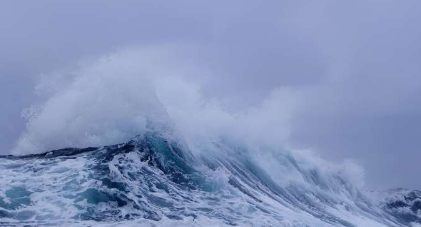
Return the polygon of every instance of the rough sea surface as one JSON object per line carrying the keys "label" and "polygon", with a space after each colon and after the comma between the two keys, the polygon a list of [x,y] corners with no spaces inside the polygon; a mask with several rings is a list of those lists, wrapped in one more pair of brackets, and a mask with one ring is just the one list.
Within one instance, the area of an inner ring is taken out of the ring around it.
{"label": "rough sea surface", "polygon": [[[25,156],[0,156],[0,226],[257,226],[320,227],[329,226],[340,227],[421,226],[421,193],[417,191],[399,190],[384,192],[372,192],[361,190],[339,174],[327,175],[315,168],[303,167],[302,163],[289,154],[280,155],[273,161],[287,171],[271,173],[260,167],[259,161],[250,157],[253,153],[244,147],[220,141],[214,143],[208,148],[219,152],[201,152],[201,155],[193,155],[182,141],[170,140],[157,133],[147,133],[133,139],[127,143],[95,148],[76,149],[72,148]],[[295,182],[280,183],[282,178],[288,178],[291,173],[297,174],[303,179],[303,183]]]}

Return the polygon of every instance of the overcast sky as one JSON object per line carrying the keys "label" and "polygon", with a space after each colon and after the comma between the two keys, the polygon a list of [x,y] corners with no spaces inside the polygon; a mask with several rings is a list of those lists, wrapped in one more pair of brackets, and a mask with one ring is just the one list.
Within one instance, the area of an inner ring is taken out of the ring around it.
{"label": "overcast sky", "polygon": [[34,87],[39,75],[70,67],[82,58],[97,56],[134,45],[147,46],[162,45],[179,46],[177,57],[207,69],[211,73],[204,86],[204,92],[207,96],[221,100],[229,109],[240,109],[255,105],[265,99],[275,88],[287,88],[300,92],[301,106],[291,121],[291,143],[298,148],[312,148],[328,160],[339,161],[350,158],[354,159],[366,169],[367,181],[373,188],[407,187],[421,189],[420,175],[421,145],[421,2],[417,0],[325,1],[169,1],[164,4],[154,1],[40,1],[0,1],[0,154],[8,154],[26,125],[21,116],[21,111],[34,101]]}

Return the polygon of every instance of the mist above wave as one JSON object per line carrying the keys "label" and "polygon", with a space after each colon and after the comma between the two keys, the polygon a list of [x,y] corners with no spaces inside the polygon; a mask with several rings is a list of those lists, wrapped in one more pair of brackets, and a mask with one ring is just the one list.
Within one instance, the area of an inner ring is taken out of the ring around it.
{"label": "mist above wave", "polygon": [[141,65],[135,55],[126,52],[126,55],[118,54],[106,56],[88,64],[81,65],[76,70],[56,75],[44,76],[37,88],[37,92],[45,96],[40,104],[31,106],[25,113],[28,120],[26,130],[22,134],[13,152],[15,154],[36,153],[48,150],[71,147],[99,146],[124,142],[135,135],[144,133],[150,126],[151,122],[166,124],[170,122],[167,113],[157,98],[155,90],[151,82],[146,68]]}
{"label": "mist above wave", "polygon": [[[158,132],[169,136],[181,138],[195,155],[205,152],[217,152],[212,148],[215,141],[223,141],[251,148],[252,152],[251,158],[255,160],[281,184],[288,184],[291,180],[300,181],[300,173],[292,168],[278,164],[283,157],[282,152],[288,150],[289,123],[295,109],[297,95],[289,90],[277,89],[258,105],[238,110],[228,110],[218,99],[204,96],[202,86],[206,81],[206,76],[209,72],[176,59],[173,55],[172,48],[133,48],[120,51],[78,65],[75,70],[64,70],[58,73],[44,76],[36,88],[41,100],[25,112],[28,120],[26,129],[22,134],[13,153],[18,154],[38,153],[66,147],[95,147],[126,142],[134,136],[150,131]],[[326,163],[307,152],[294,151],[290,155],[302,159],[308,169],[315,168],[327,173],[338,172],[355,185],[362,187],[364,184],[362,171],[353,164],[347,164],[340,167]],[[282,178],[278,177],[280,173],[284,174]]]}

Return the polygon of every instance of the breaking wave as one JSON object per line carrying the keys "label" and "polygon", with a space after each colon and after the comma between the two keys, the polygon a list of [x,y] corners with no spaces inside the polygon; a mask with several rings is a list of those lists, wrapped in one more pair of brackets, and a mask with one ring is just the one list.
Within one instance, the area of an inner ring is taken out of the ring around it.
{"label": "breaking wave", "polygon": [[338,166],[326,162],[305,151],[291,151],[288,147],[288,120],[293,111],[293,94],[284,90],[276,90],[259,106],[240,112],[228,112],[218,101],[204,98],[200,91],[200,86],[173,72],[181,72],[188,75],[198,73],[197,69],[175,66],[165,60],[169,53],[143,50],[121,52],[81,66],[71,73],[59,75],[56,81],[47,76],[37,88],[41,100],[23,113],[29,121],[13,152],[16,156],[0,156],[0,225],[13,226],[58,226],[140,226],[287,226],[292,227],[321,226],[415,226],[420,223],[421,201],[418,192],[401,192],[392,198],[365,190],[362,170],[350,161]]}

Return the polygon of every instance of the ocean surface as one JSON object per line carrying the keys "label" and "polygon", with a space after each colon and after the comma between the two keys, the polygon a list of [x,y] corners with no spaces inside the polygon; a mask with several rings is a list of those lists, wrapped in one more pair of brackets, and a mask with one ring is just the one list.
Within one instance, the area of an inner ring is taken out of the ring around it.
{"label": "ocean surface", "polygon": [[101,147],[69,148],[38,154],[19,156],[0,156],[0,226],[210,226],[231,226],[340,227],[355,227],[421,226],[421,192],[401,189],[384,192],[369,191],[355,185],[346,174],[340,171],[328,171],[288,152],[268,152],[270,157],[255,156],[259,153],[247,146],[218,139],[200,148],[201,152],[192,152],[183,140],[171,138],[157,132],[150,132],[137,136],[125,143]]}

